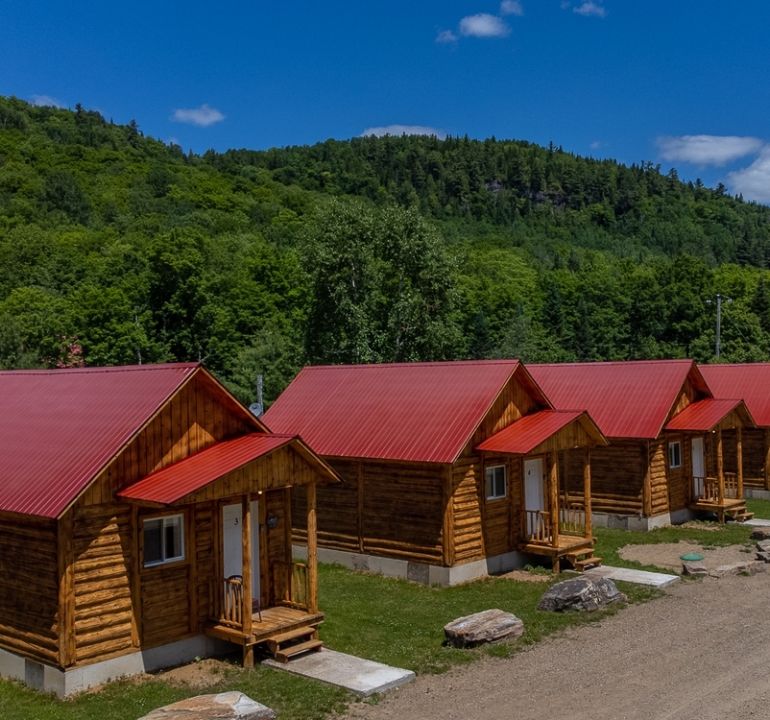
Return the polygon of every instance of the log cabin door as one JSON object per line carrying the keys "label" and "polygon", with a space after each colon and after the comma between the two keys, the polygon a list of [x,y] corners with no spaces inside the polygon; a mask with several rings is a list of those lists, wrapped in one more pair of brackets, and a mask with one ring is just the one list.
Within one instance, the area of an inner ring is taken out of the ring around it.
{"label": "log cabin door", "polygon": [[706,474],[705,469],[704,438],[701,436],[697,437],[693,437],[691,441],[692,469],[692,498],[697,499],[703,496],[704,492],[705,478]]}
{"label": "log cabin door", "polygon": [[537,522],[534,511],[542,512],[546,509],[544,478],[543,458],[532,458],[524,461],[524,500],[527,522],[527,535],[531,536],[537,533]]}
{"label": "log cabin door", "polygon": [[[222,560],[223,579],[236,575],[243,575],[242,513],[242,507],[241,503],[222,506],[222,540],[223,556]],[[251,501],[251,558],[252,598],[256,599],[260,597],[260,567],[258,511],[258,501]]]}

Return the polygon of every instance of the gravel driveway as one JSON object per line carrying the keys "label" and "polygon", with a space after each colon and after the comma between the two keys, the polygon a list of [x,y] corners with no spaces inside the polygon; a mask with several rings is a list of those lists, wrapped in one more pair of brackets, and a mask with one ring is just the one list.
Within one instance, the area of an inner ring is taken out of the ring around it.
{"label": "gravel driveway", "polygon": [[386,697],[377,705],[357,704],[349,708],[347,718],[379,719],[512,720],[701,720],[770,718],[770,573],[750,577],[729,577],[677,584],[661,599],[632,607],[592,625],[575,628],[506,659],[486,659],[439,676],[420,676],[416,682]]}

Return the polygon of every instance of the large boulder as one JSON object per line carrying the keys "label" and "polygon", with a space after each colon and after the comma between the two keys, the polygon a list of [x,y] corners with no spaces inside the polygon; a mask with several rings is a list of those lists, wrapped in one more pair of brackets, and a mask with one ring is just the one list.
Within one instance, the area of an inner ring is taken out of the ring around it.
{"label": "large boulder", "polygon": [[770,540],[770,527],[758,526],[759,527],[754,527],[750,536],[751,539],[762,541],[765,540]]}
{"label": "large boulder", "polygon": [[138,720],[274,720],[276,715],[273,710],[253,700],[241,692],[233,691],[222,693],[196,696],[154,710]]}
{"label": "large boulder", "polygon": [[456,647],[472,647],[480,644],[514,639],[520,637],[524,631],[524,624],[519,618],[512,614],[498,609],[491,609],[470,615],[458,618],[444,626],[444,632],[448,643]]}
{"label": "large boulder", "polygon": [[612,581],[606,578],[591,578],[584,575],[554,584],[542,597],[538,605],[538,609],[547,611],[560,612],[572,610],[579,611],[593,611],[601,609],[618,602],[624,602],[628,599],[616,586]]}

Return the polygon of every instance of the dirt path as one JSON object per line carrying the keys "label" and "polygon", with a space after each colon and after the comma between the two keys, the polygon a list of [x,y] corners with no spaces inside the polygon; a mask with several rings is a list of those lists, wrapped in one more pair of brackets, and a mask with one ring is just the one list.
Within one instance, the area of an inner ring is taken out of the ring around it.
{"label": "dirt path", "polygon": [[767,719],[770,715],[770,573],[750,577],[730,577],[678,584],[659,600],[628,608],[602,622],[572,630],[507,659],[487,659],[439,676],[424,676],[372,706],[361,703],[351,706],[347,717],[371,720],[399,718],[452,720],[513,718],[523,720],[716,720],[727,717]]}

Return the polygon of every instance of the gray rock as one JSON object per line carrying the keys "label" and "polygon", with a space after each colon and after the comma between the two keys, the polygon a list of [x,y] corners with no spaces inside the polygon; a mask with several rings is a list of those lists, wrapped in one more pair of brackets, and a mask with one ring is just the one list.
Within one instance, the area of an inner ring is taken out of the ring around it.
{"label": "gray rock", "polygon": [[154,710],[138,720],[274,720],[276,715],[273,710],[253,700],[241,692],[233,691],[222,693],[196,696]]}
{"label": "gray rock", "polygon": [[704,576],[708,575],[708,570],[703,561],[692,561],[688,562],[683,562],[682,574],[690,576]]}
{"label": "gray rock", "polygon": [[762,561],[766,563],[770,563],[770,552],[757,552],[756,555],[756,559],[760,561]]}
{"label": "gray rock", "polygon": [[498,609],[491,609],[485,611],[458,618],[444,626],[444,632],[448,643],[456,647],[470,647],[484,643],[512,640],[521,636],[524,631],[524,624],[519,618],[512,614]]}
{"label": "gray rock", "polygon": [[763,572],[767,572],[767,568],[765,562],[762,560],[754,560],[747,563],[746,573],[750,575],[754,575]]}
{"label": "gray rock", "polygon": [[770,539],[766,540],[761,540],[756,543],[756,549],[762,552],[770,552]]}
{"label": "gray rock", "polygon": [[754,540],[770,540],[770,527],[755,527],[752,531],[750,538]]}
{"label": "gray rock", "polygon": [[552,586],[542,597],[538,605],[538,609],[547,611],[560,612],[569,610],[584,611],[594,611],[618,602],[625,602],[628,598],[619,591],[614,582],[606,578],[591,578],[584,575],[576,578],[563,581]]}
{"label": "gray rock", "polygon": [[754,560],[752,561],[742,562],[729,565],[722,565],[709,572],[710,576],[719,578],[730,575],[741,575],[739,574],[753,575],[759,572],[766,572],[766,566],[764,562],[760,560]]}

